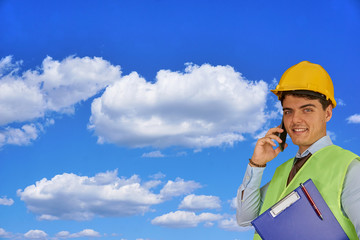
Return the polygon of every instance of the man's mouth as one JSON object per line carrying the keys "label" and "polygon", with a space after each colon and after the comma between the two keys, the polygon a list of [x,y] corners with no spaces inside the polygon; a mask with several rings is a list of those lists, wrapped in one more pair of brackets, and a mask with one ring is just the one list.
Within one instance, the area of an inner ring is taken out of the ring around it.
{"label": "man's mouth", "polygon": [[298,133],[304,132],[308,130],[308,128],[293,128],[293,130],[292,128],[293,132]]}

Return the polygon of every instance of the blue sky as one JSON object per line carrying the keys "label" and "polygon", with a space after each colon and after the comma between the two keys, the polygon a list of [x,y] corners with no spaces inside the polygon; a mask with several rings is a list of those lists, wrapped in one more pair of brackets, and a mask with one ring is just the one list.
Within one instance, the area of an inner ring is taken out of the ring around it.
{"label": "blue sky", "polygon": [[[305,59],[320,64],[327,70],[333,79],[338,105],[328,126],[328,132],[334,143],[359,154],[360,113],[358,96],[360,68],[360,2],[355,0],[307,1],[94,1],[17,1],[1,0],[0,5],[0,239],[120,239],[124,240],[203,239],[218,239],[241,240],[251,239],[254,230],[237,227],[235,220],[234,199],[256,140],[269,128],[279,124],[281,117],[280,105],[270,92],[287,68]],[[263,183],[269,181],[276,167],[296,153],[297,149],[289,140],[290,147],[270,163],[265,172]]]}

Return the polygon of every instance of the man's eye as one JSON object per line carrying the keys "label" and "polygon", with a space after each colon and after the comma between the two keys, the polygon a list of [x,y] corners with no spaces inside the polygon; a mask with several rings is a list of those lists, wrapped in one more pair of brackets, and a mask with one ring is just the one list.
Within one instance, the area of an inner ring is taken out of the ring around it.
{"label": "man's eye", "polygon": [[304,109],[305,112],[312,112],[312,109],[308,108]]}

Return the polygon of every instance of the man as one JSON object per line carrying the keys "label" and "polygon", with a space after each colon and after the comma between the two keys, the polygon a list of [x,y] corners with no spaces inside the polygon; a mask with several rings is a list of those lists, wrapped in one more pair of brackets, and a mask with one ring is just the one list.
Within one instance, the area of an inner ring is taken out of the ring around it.
{"label": "man", "polygon": [[[267,163],[276,157],[281,151],[275,142],[279,143],[283,142],[276,134],[284,131],[279,126],[269,130],[264,137],[258,140],[246,171],[243,182],[238,190],[237,201],[238,205],[237,214],[237,221],[240,226],[249,226],[254,219],[296,188],[301,183],[311,178],[317,187],[343,229],[351,240],[360,238],[360,157],[333,144],[326,134],[326,125],[332,116],[332,110],[336,105],[332,80],[326,71],[319,65],[304,61],[289,68],[282,76],[276,89],[271,91],[278,96],[282,104],[284,125],[293,143],[299,147],[296,157],[289,160],[277,168],[271,181],[260,188],[261,178]],[[261,239],[259,235],[255,233],[254,239]]]}

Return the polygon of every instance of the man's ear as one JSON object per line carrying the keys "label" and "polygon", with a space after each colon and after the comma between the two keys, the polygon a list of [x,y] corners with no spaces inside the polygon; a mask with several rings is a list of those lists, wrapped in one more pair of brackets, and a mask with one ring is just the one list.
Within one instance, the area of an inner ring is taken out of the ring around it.
{"label": "man's ear", "polygon": [[326,122],[330,121],[330,120],[332,117],[332,112],[333,108],[331,104],[325,109],[325,115],[326,113],[325,118],[326,116]]}

